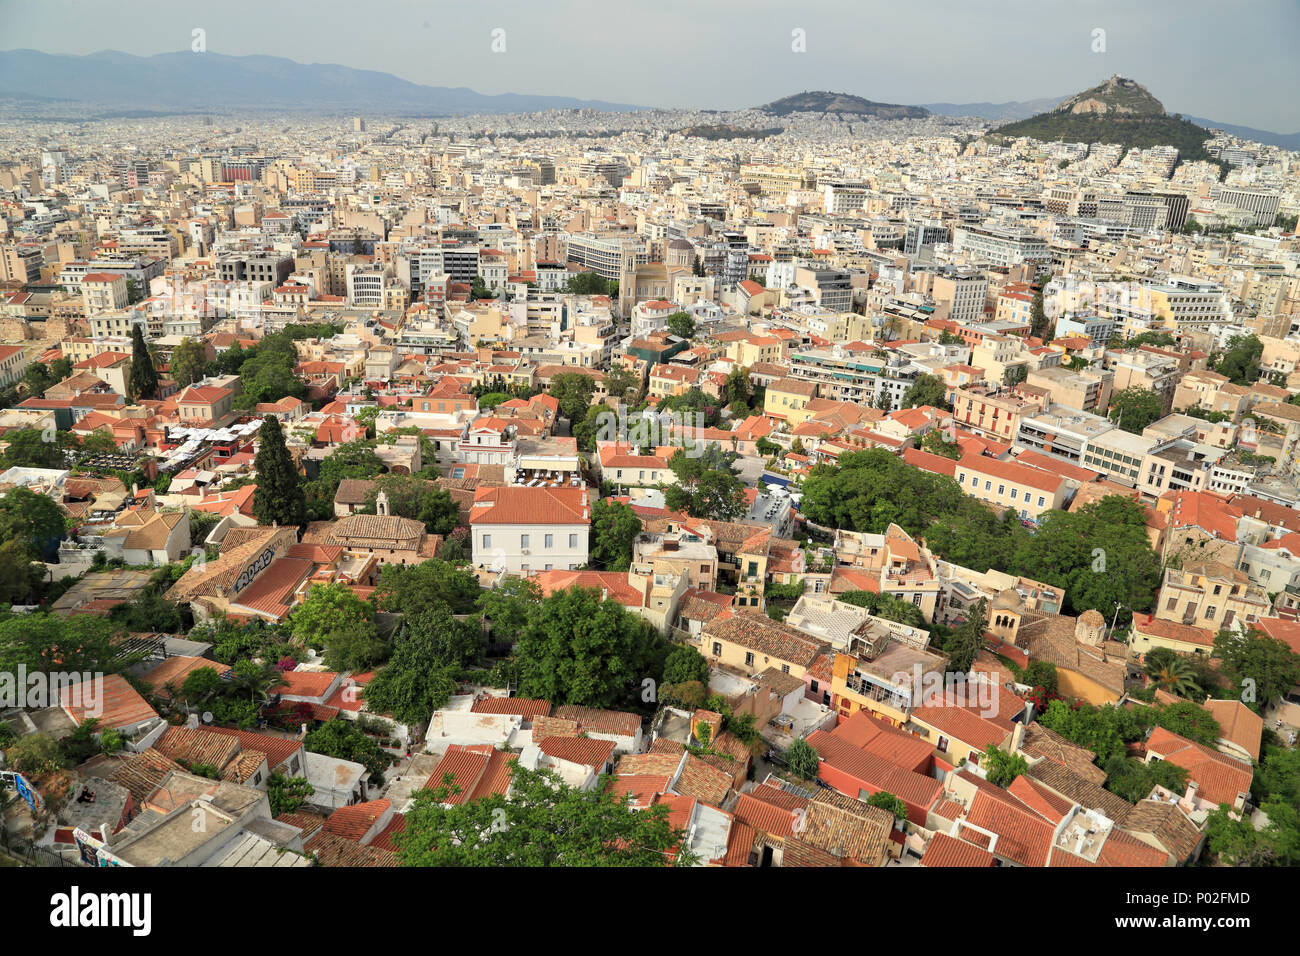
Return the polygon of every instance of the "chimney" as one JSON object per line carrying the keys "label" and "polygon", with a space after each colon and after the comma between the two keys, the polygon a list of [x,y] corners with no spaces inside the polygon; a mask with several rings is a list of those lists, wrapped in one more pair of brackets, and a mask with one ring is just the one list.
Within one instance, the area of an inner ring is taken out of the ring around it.
{"label": "chimney", "polygon": [[1185,798],[1189,803],[1194,801],[1196,798],[1198,787],[1197,782],[1189,780],[1186,787]]}
{"label": "chimney", "polygon": [[1013,755],[1019,752],[1024,736],[1025,728],[1025,724],[1021,722],[1014,723],[1012,737],[1009,752]]}
{"label": "chimney", "polygon": [[1022,719],[1022,725],[1026,726],[1033,721],[1035,713],[1035,704],[1031,701],[1026,701]]}

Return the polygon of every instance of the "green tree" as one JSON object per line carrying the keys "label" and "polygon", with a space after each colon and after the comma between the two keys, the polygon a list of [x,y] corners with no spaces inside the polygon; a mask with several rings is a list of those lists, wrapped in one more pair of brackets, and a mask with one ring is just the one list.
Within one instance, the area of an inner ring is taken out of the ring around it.
{"label": "green tree", "polygon": [[639,393],[641,382],[639,375],[624,367],[616,365],[605,373],[604,384],[607,394],[619,400],[626,400],[634,393]]}
{"label": "green tree", "polygon": [[156,399],[158,391],[158,375],[143,336],[141,324],[132,324],[132,357],[130,365],[128,381],[128,392],[131,399],[137,401],[144,399]]}
{"label": "green tree", "polygon": [[960,460],[962,453],[961,446],[956,442],[951,442],[945,439],[943,432],[936,429],[926,433],[922,439],[921,444],[922,450],[954,460]]}
{"label": "green tree", "polygon": [[1295,806],[1281,801],[1267,802],[1260,808],[1269,819],[1269,825],[1258,831],[1248,818],[1234,818],[1226,805],[1222,805],[1210,814],[1206,822],[1207,849],[1222,864],[1235,867],[1293,866],[1300,861],[1300,827]]}
{"label": "green tree", "polygon": [[362,764],[372,777],[382,773],[395,762],[395,757],[384,751],[375,738],[369,736],[357,721],[334,716],[308,733],[303,740],[304,747],[310,752]]}
{"label": "green tree", "polygon": [[688,454],[687,449],[680,449],[669,459],[669,465],[678,482],[662,487],[667,508],[676,511],[684,510],[693,517],[729,521],[746,512],[748,508],[744,485],[734,473],[731,465],[734,455],[722,451],[715,445],[711,445],[700,455]]}
{"label": "green tree", "polygon": [[557,591],[543,599],[521,634],[515,650],[520,663],[520,695],[556,702],[607,708],[629,697],[640,679],[647,676],[648,625],[616,601],[601,600],[600,592],[585,587]]}
{"label": "green tree", "polygon": [[1147,426],[1164,416],[1164,403],[1160,395],[1152,390],[1136,386],[1130,386],[1113,395],[1109,407],[1108,417],[1115,422],[1125,431],[1139,435]]}
{"label": "green tree", "polygon": [[1044,300],[1045,288],[1051,277],[1041,282],[1036,286],[1031,306],[1030,335],[1046,341],[1050,331],[1050,321],[1045,312]]}
{"label": "green tree", "polygon": [[887,791],[882,790],[869,796],[865,802],[868,806],[880,808],[892,814],[896,820],[901,822],[906,820],[908,812],[906,803],[902,799]]}
{"label": "green tree", "polygon": [[308,797],[316,791],[305,778],[298,777],[290,778],[278,773],[273,773],[268,780],[267,791],[270,804],[270,811],[273,817],[277,817],[281,814],[294,812],[300,808]]}
{"label": "green tree", "polygon": [[483,591],[479,597],[477,605],[484,620],[488,622],[492,634],[496,641],[513,643],[528,621],[530,615],[541,600],[541,592],[535,581],[521,577],[508,577],[496,587]]}
{"label": "green tree", "polygon": [[27,774],[38,774],[51,773],[62,768],[64,764],[64,756],[58,742],[46,732],[36,732],[19,738],[6,755],[10,766],[15,770]]}
{"label": "green tree", "polygon": [[437,667],[447,666],[459,669],[479,663],[486,650],[486,638],[481,619],[477,616],[455,617],[444,606],[404,616],[395,639],[396,644],[413,641],[432,657]]}
{"label": "green tree", "polygon": [[46,389],[57,382],[49,367],[40,362],[32,362],[25,368],[22,378],[22,382],[30,396],[38,398],[44,397]]}
{"label": "green tree", "polygon": [[690,645],[677,645],[669,652],[665,661],[663,676],[664,682],[675,685],[688,682],[698,682],[707,686],[709,678],[709,669],[708,662],[698,650]]}
{"label": "green tree", "polygon": [[749,369],[737,366],[728,373],[722,388],[722,401],[726,406],[741,405],[750,406],[753,399],[753,389],[749,377]]}
{"label": "green tree", "polygon": [[413,616],[424,611],[444,608],[455,614],[470,614],[476,610],[481,590],[477,580],[469,571],[442,560],[433,559],[416,565],[385,565],[381,568],[380,577],[374,597],[378,609]]}
{"label": "green tree", "polygon": [[321,647],[332,632],[353,630],[359,626],[369,625],[373,638],[374,605],[360,599],[351,588],[340,582],[311,585],[303,601],[293,610],[288,622],[294,639],[308,647]]}
{"label": "green tree", "polygon": [[530,770],[512,762],[510,787],[506,795],[495,794],[446,807],[446,799],[461,790],[449,779],[437,788],[420,790],[406,816],[406,828],[395,840],[403,866],[560,867],[689,865],[696,861],[689,851],[679,849],[684,833],[670,824],[667,805],[660,804],[637,811],[626,797],[617,798],[603,785],[586,791],[568,785],[553,770]]}
{"label": "green tree", "polygon": [[440,488],[432,481],[408,475],[385,474],[377,476],[374,490],[368,495],[367,510],[374,510],[375,499],[381,491],[388,496],[389,514],[418,520],[424,525],[428,533],[446,536],[454,530],[459,520],[459,510],[455,501],[445,489]]}
{"label": "green tree", "polygon": [[982,763],[987,781],[1003,788],[1009,787],[1016,777],[1027,772],[1028,766],[1025,757],[1019,754],[1011,754],[991,744],[984,750]]}
{"label": "green tree", "polygon": [[1263,343],[1254,335],[1235,335],[1229,339],[1226,350],[1213,358],[1211,364],[1213,370],[1228,377],[1233,384],[1246,385],[1254,383],[1259,377],[1259,361],[1262,355]]}
{"label": "green tree", "polygon": [[456,677],[464,662],[464,650],[469,641],[468,630],[478,628],[477,617],[465,622],[457,621],[443,606],[413,616],[395,640],[391,660],[376,675],[364,691],[364,697],[373,712],[390,715],[405,723],[421,724],[428,721],[433,712],[444,706],[456,687]]}
{"label": "green tree", "polygon": [[786,760],[789,770],[803,780],[812,780],[817,777],[819,769],[819,756],[813,747],[803,738],[798,738],[792,742],[786,753]]}
{"label": "green tree", "polygon": [[202,342],[186,336],[173,351],[171,356],[170,367],[171,376],[178,386],[183,388],[203,378],[207,359],[206,347]]}
{"label": "green tree", "polygon": [[1223,661],[1222,671],[1234,687],[1254,692],[1242,696],[1250,710],[1258,711],[1275,699],[1289,692],[1300,680],[1300,657],[1285,643],[1253,629],[1242,635],[1226,630],[1220,632],[1215,640],[1215,652]]}
{"label": "green tree", "polygon": [[0,541],[9,542],[16,541],[28,549],[33,559],[52,556],[65,532],[65,519],[58,505],[48,496],[36,493],[25,487],[13,487],[0,498]]}
{"label": "green tree", "polygon": [[987,600],[982,598],[972,608],[966,619],[953,632],[948,641],[944,646],[944,651],[950,656],[950,667],[953,672],[965,674],[969,671],[984,643],[984,634],[987,628]]}
{"label": "green tree", "polygon": [[44,565],[37,562],[29,546],[18,540],[11,538],[0,543],[0,604],[33,604],[46,572]]}
{"label": "green tree", "polygon": [[696,333],[696,327],[694,319],[687,311],[677,311],[668,316],[665,323],[667,331],[672,335],[689,340],[693,338]]}
{"label": "green tree", "polygon": [[872,616],[913,627],[926,628],[927,624],[923,612],[910,601],[905,601],[890,595],[861,590],[855,590],[841,593],[837,599],[843,602],[865,608]]}
{"label": "green tree", "polygon": [[921,406],[929,406],[950,411],[951,407],[946,400],[947,387],[942,378],[935,375],[923,374],[916,378],[904,394],[902,402],[902,408],[913,408]]}
{"label": "green tree", "polygon": [[[1197,694],[1200,690],[1195,681],[1190,663],[1186,659],[1167,649],[1158,648],[1147,655],[1145,663],[1146,675],[1151,678],[1155,686],[1182,697],[1189,697]],[[1161,650],[1168,652],[1163,654],[1156,652]]]}
{"label": "green tree", "polygon": [[1015,557],[1015,568],[1022,574],[1064,589],[1074,615],[1093,608],[1105,614],[1114,611],[1117,602],[1123,605],[1120,621],[1130,618],[1132,612],[1150,609],[1161,578],[1160,560],[1151,547],[1146,528],[1146,509],[1128,496],[1114,495],[1089,503],[1077,512],[1049,511],[1034,534],[1024,537]]}
{"label": "green tree", "polygon": [[596,388],[595,378],[581,373],[561,373],[553,377],[548,391],[557,401],[560,413],[572,424],[583,419],[587,412]]}
{"label": "green tree", "polygon": [[1198,704],[1190,701],[1180,701],[1160,708],[1154,717],[1154,724],[1186,738],[1212,747],[1216,745],[1222,734],[1220,726],[1211,713]]}
{"label": "green tree", "polygon": [[299,474],[287,450],[279,421],[269,416],[264,419],[258,434],[258,445],[255,461],[257,485],[253,501],[253,511],[260,524],[294,527],[304,524],[306,520],[305,498]]}
{"label": "green tree", "polygon": [[60,468],[67,467],[61,445],[57,440],[48,440],[55,436],[36,428],[19,428],[6,432],[2,439],[8,445],[0,456],[0,461],[5,468],[17,466],[39,468]]}
{"label": "green tree", "polygon": [[642,521],[628,504],[603,499],[595,503],[592,509],[592,545],[590,551],[590,564],[600,569],[619,572],[629,570],[632,558],[634,541],[642,529]]}
{"label": "green tree", "polygon": [[37,613],[0,618],[0,673],[15,673],[21,664],[29,672],[119,673],[141,660],[139,654],[126,651],[122,646],[125,632],[121,626],[107,618],[89,615],[63,616]]}

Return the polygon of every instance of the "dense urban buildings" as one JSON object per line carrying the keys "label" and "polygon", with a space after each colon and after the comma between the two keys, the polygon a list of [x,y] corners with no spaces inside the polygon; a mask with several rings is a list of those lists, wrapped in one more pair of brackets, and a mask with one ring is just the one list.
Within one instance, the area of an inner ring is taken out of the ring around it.
{"label": "dense urban buildings", "polygon": [[[48,681],[48,693],[0,700],[11,855],[72,866],[369,866],[603,862],[716,866],[1143,866],[1297,864],[1293,773],[1300,693],[1300,154],[1210,129],[1201,148],[997,136],[988,120],[823,110],[571,110],[493,115],[407,116],[377,106],[304,118],[276,111],[0,121],[0,658]],[[568,845],[519,808],[537,800],[609,820],[594,846]],[[501,812],[501,829],[475,829],[474,806]]]}

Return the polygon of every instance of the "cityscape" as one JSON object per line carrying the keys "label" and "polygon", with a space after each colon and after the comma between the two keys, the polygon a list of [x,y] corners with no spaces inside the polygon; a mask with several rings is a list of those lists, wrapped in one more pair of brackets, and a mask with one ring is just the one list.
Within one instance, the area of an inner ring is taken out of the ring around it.
{"label": "cityscape", "polygon": [[[1276,34],[1291,37],[1290,83],[1271,61],[1218,74],[1255,92],[1212,94],[1155,54],[1121,57],[1123,16],[1072,33],[1078,55],[1011,75],[947,65],[909,92],[889,59],[853,74],[797,19],[710,36],[719,85],[655,80],[683,51],[652,65],[623,25],[588,23],[624,76],[583,46],[550,51],[552,70],[491,64],[531,49],[527,26],[464,26],[431,4],[383,27],[439,35],[450,59],[439,67],[347,43],[229,47],[203,14],[122,6],[152,23],[135,44],[99,10],[67,34],[43,4],[0,4],[10,49],[0,53],[0,865],[48,870],[54,926],[108,926],[90,869],[316,868],[525,867],[1194,868],[1228,891],[1249,870],[1300,865],[1300,139],[1293,58],[1300,17],[1282,5]],[[1155,881],[1098,907],[1168,918]],[[1176,928],[1247,927],[1228,896]]]}

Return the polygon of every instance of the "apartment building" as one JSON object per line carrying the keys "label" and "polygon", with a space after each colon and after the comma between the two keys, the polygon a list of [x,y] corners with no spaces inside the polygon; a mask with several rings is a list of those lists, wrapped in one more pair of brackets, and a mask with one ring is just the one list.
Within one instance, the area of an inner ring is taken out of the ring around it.
{"label": "apartment building", "polygon": [[472,544],[472,561],[476,567],[505,573],[526,575],[534,571],[572,570],[589,562],[590,499],[586,488],[507,486],[477,489],[470,513]]}
{"label": "apartment building", "polygon": [[126,276],[120,274],[102,273],[92,273],[84,276],[81,282],[81,287],[86,314],[92,316],[125,309],[129,302],[128,282]]}
{"label": "apartment building", "polygon": [[988,277],[979,271],[949,270],[934,276],[929,293],[938,305],[946,305],[947,318],[962,323],[978,322],[983,319],[988,289]]}
{"label": "apartment building", "polygon": [[809,402],[817,396],[817,384],[811,381],[790,377],[772,383],[766,388],[764,404],[764,414],[784,421],[792,428],[803,423],[812,414],[808,407]]}
{"label": "apartment building", "polygon": [[1165,282],[1147,281],[1140,284],[1138,304],[1179,329],[1205,329],[1214,324],[1232,324],[1232,312],[1226,291],[1217,282],[1185,276],[1171,276]]}
{"label": "apartment building", "polygon": [[1007,267],[1030,263],[1046,262],[1050,259],[1047,242],[1039,235],[1026,229],[993,225],[978,226],[964,225],[953,230],[953,253],[965,255],[972,262],[1000,267]]}
{"label": "apartment building", "polygon": [[1063,506],[1068,485],[1064,477],[1033,466],[1013,461],[1005,461],[967,453],[956,464],[955,478],[967,494],[998,508],[1009,509],[1019,515],[1022,520],[1037,522],[1043,513]]}
{"label": "apartment building", "polygon": [[1102,473],[1119,483],[1132,488],[1140,485],[1147,457],[1152,450],[1162,443],[1159,439],[1133,434],[1117,427],[1098,434],[1088,440],[1083,450],[1082,466]]}
{"label": "apartment building", "polygon": [[1165,569],[1155,611],[1156,618],[1204,628],[1216,632],[1222,629],[1243,630],[1263,618],[1271,615],[1272,611],[1266,590],[1252,584],[1246,572],[1226,564],[1214,561],[1194,561],[1181,568],[1169,567]]}
{"label": "apartment building", "polygon": [[1044,367],[1029,371],[1026,384],[1047,390],[1052,404],[1061,405],[1086,412],[1103,411],[1108,407],[1113,389],[1114,373],[1108,370],[1088,369],[1073,371],[1057,367]]}
{"label": "apartment building", "polygon": [[1023,417],[1035,415],[1043,410],[1042,400],[1024,397],[1009,389],[997,385],[973,384],[954,390],[952,397],[954,425],[967,428],[981,435],[1010,443],[1016,438]]}

